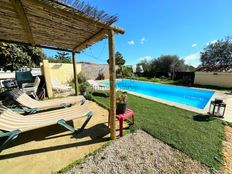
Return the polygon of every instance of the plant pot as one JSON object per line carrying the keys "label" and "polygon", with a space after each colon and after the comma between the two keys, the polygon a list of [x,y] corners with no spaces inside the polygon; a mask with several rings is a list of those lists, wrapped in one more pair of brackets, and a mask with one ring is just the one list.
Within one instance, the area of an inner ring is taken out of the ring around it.
{"label": "plant pot", "polygon": [[127,103],[117,103],[116,106],[116,114],[121,114],[125,113],[125,112],[127,108]]}

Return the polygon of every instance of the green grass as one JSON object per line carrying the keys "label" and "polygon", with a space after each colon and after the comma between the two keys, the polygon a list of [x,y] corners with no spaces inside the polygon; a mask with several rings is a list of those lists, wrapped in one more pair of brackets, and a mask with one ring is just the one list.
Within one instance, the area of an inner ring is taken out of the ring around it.
{"label": "green grass", "polygon": [[[219,170],[220,167],[223,160],[222,149],[222,141],[224,138],[224,125],[222,121],[205,116],[192,112],[174,107],[170,106],[146,99],[129,94],[128,95],[129,107],[133,109],[135,113],[135,129],[141,128],[153,136],[159,139],[173,147],[177,148],[191,157],[214,169]],[[109,98],[99,96],[95,96],[94,100],[102,106],[108,108],[109,108]]]}

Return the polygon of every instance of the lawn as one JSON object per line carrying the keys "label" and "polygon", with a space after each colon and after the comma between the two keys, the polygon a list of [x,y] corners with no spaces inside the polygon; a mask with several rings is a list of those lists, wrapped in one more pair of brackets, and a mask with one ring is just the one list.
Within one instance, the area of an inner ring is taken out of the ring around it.
{"label": "lawn", "polygon": [[[200,115],[196,113],[170,106],[146,99],[129,94],[128,95],[129,107],[133,109],[135,113],[135,129],[141,128],[153,136],[159,139],[173,147],[177,148],[191,157],[214,169],[219,170],[220,166],[223,161],[222,148],[222,141],[224,138],[224,126],[222,122],[216,119],[210,118],[206,116]],[[109,108],[109,98],[107,97],[94,96],[94,100],[102,106]]]}

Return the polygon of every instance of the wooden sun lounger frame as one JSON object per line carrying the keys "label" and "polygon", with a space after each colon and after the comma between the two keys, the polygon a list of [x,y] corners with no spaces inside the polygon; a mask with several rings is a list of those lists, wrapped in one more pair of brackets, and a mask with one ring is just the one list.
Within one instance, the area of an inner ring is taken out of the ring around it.
{"label": "wooden sun lounger frame", "polygon": [[[57,123],[53,123],[56,124],[57,124],[65,128],[70,131],[74,134],[77,134],[83,131],[86,126],[92,117],[93,116],[93,112],[89,111],[85,116],[86,116],[86,120],[85,121],[82,125],[81,128],[77,129],[76,129],[70,125],[63,119],[58,120]],[[4,149],[15,139],[21,134],[24,132],[18,129],[17,130],[6,132],[0,132],[0,138],[7,137],[5,141],[0,146],[0,152]],[[43,127],[39,127],[39,128],[43,128],[44,126]]]}
{"label": "wooden sun lounger frame", "polygon": [[[13,111],[18,112],[29,114],[33,114],[39,111],[39,110],[43,110],[43,108],[33,107],[26,106],[24,105],[23,107],[19,108],[11,108]],[[24,104],[22,103],[21,102],[17,100],[20,96],[25,95],[27,96],[24,96],[30,99],[31,100],[35,100],[29,97],[29,96],[18,89],[15,89],[11,91],[10,90],[9,94],[13,100],[17,102],[22,105]],[[62,103],[58,106],[58,104],[56,108],[55,106],[49,107],[48,105],[47,109],[58,108],[58,107],[63,108],[69,107],[75,103],[64,103],[66,102]],[[84,98],[76,103],[80,102],[80,105],[83,105],[85,102],[86,101],[84,97],[82,97]],[[44,101],[39,101],[42,102]]]}

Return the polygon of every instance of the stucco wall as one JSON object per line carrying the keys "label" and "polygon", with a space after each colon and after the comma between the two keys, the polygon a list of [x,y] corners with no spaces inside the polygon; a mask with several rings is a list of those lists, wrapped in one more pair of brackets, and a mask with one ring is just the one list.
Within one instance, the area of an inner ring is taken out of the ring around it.
{"label": "stucco wall", "polygon": [[[51,79],[55,79],[62,83],[67,83],[74,79],[73,72],[73,67],[72,63],[49,63]],[[81,64],[76,64],[77,72],[78,75],[81,71]]]}
{"label": "stucco wall", "polygon": [[232,87],[232,73],[224,73],[208,72],[195,72],[195,75],[194,84],[207,85],[211,85],[223,87]]}
{"label": "stucco wall", "polygon": [[86,78],[87,79],[94,79],[94,80],[98,78],[99,73],[103,73],[105,75],[105,79],[109,79],[109,65],[107,64],[94,64],[82,63],[81,67],[81,71]]}

